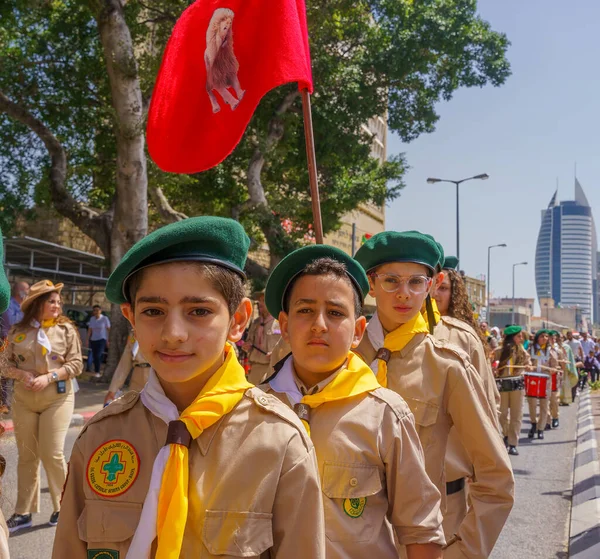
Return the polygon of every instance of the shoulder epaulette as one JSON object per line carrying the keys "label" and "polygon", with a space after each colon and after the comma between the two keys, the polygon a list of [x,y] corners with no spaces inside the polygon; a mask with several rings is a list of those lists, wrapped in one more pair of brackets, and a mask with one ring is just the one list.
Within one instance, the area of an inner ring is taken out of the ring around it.
{"label": "shoulder epaulette", "polygon": [[399,420],[401,420],[411,414],[410,408],[404,399],[398,394],[388,389],[381,387],[383,388],[378,388],[370,392],[371,395],[377,399],[383,402],[392,410]]}
{"label": "shoulder epaulette", "polygon": [[448,316],[444,316],[440,318],[444,322],[456,328],[469,333],[476,337],[478,337],[476,332],[472,326],[466,322],[462,320],[452,317]]}
{"label": "shoulder epaulette", "polygon": [[465,368],[472,363],[471,362],[469,356],[464,350],[457,346],[447,341],[443,340],[437,340],[432,336],[428,336],[434,346],[442,351],[454,356],[460,360],[462,364]]}
{"label": "shoulder epaulette", "polygon": [[117,415],[132,408],[137,402],[140,396],[139,392],[131,391],[125,394],[121,397],[115,400],[101,410],[88,420],[80,432],[79,437],[86,431],[89,426],[102,420],[107,417]]}

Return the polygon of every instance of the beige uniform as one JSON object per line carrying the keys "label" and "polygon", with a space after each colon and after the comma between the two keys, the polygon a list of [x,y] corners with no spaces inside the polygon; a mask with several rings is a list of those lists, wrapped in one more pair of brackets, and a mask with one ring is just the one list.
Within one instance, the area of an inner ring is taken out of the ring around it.
{"label": "beige uniform", "polygon": [[[492,412],[488,417],[499,431],[498,413],[500,401],[500,397],[489,361],[482,343],[474,329],[464,321],[444,315],[437,324],[432,335],[438,340],[453,344],[467,353],[474,368],[480,376],[489,408]],[[448,492],[444,520],[444,528],[447,540],[451,538],[462,522],[467,512],[467,492],[464,483],[465,478],[473,478],[473,467],[454,427],[450,429],[446,454],[446,478],[452,490]],[[483,409],[489,409],[485,404]],[[463,480],[457,484],[457,480]]]}
{"label": "beige uniform", "polygon": [[[344,400],[326,403],[311,410],[310,421],[311,438],[315,446],[321,479],[327,541],[327,559],[399,558],[393,535],[401,544],[445,543],[441,527],[440,494],[425,472],[423,453],[414,425],[414,419],[406,403],[395,393],[382,387],[374,391]],[[301,393],[318,392],[336,376],[332,375],[309,391],[296,376],[295,381]],[[274,394],[289,406],[294,407],[285,393],[276,393],[268,383],[261,388]],[[356,503],[356,508],[345,510]]]}
{"label": "beige uniform", "polygon": [[[465,353],[454,346],[441,342],[426,334],[416,334],[402,350],[392,353],[387,366],[388,388],[403,396],[414,415],[416,427],[424,452],[427,473],[442,494],[443,512],[446,504],[445,458],[449,431],[453,425],[474,470],[469,490],[471,506],[444,553],[444,559],[483,559],[489,556],[511,510],[514,500],[514,480],[509,459],[499,434],[490,417],[493,413],[489,405],[484,409],[487,402],[481,381]],[[369,364],[375,359],[376,353],[366,335],[357,350]]]}
{"label": "beige uniform", "polygon": [[[225,415],[193,441],[189,450],[189,509],[180,557],[184,559],[236,557],[253,557],[287,559],[325,559],[324,522],[315,451],[305,430],[295,414],[274,397],[252,387],[229,414]],[[73,448],[52,557],[56,559],[88,559],[88,549],[117,551],[121,559],[125,558],[138,523],[150,480],[154,461],[167,436],[167,425],[145,408],[137,393],[132,391],[102,410],[84,427]],[[92,490],[88,477],[88,463],[98,450],[114,440],[124,440],[134,448],[139,458],[139,474],[124,493],[108,497]],[[152,547],[151,558],[156,553],[156,540]]]}
{"label": "beige uniform", "polygon": [[556,352],[560,370],[562,372],[556,372],[552,375],[558,375],[557,382],[557,390],[551,390],[549,406],[549,411],[551,419],[559,419],[559,410],[560,394],[561,380],[567,376],[567,369],[566,365],[567,361],[567,357],[566,353],[560,344],[555,344],[554,348]]}
{"label": "beige uniform", "polygon": [[[539,359],[532,347],[530,355],[534,372],[538,372],[550,376],[547,383],[546,398],[541,398],[527,397],[531,422],[532,426],[537,426],[537,431],[544,431],[545,427],[548,422],[549,404],[552,392],[551,387],[551,371],[538,367],[538,360],[542,366],[553,368],[558,367],[558,359],[555,350],[551,348],[547,349],[548,353],[547,358]],[[539,403],[539,416],[538,413],[538,401]]]}
{"label": "beige uniform", "polygon": [[269,315],[265,320],[260,316],[253,321],[249,329],[246,343],[250,343],[253,347],[249,351],[248,359],[250,364],[250,370],[248,374],[248,381],[256,385],[260,384],[264,379],[268,377],[271,370],[269,365],[270,361],[270,355],[281,337],[278,321]]}
{"label": "beige uniform", "polygon": [[67,470],[64,455],[64,445],[74,408],[74,391],[72,378],[82,373],[81,341],[78,332],[70,322],[51,326],[45,330],[53,351],[44,355],[37,339],[38,330],[33,327],[23,330],[13,327],[9,333],[8,357],[15,367],[29,371],[36,375],[43,375],[64,367],[70,376],[66,383],[66,393],[58,394],[56,383],[50,383],[38,393],[27,390],[20,381],[15,380],[13,396],[13,416],[15,436],[18,452],[18,493],[15,511],[19,515],[39,512],[40,496],[40,480],[39,471],[40,459],[43,464],[47,475],[54,511],[60,511],[60,496]]}
{"label": "beige uniform", "polygon": [[271,354],[270,361],[270,368],[273,369],[277,363],[278,363],[288,355],[291,353],[291,347],[287,341],[282,337],[281,337],[277,343]]}
{"label": "beige uniform", "polygon": [[[135,343],[135,338],[129,336],[127,343],[111,381],[108,391],[116,394],[123,387],[129,373],[133,369],[129,390],[141,391],[147,382],[150,368],[150,366]],[[135,347],[135,356],[133,351]]]}
{"label": "beige uniform", "polygon": [[10,556],[8,542],[9,533],[7,525],[3,514],[0,511],[0,559],[10,559]]}
{"label": "beige uniform", "polygon": [[[509,446],[517,446],[520,434],[523,414],[524,390],[520,390],[504,391],[500,393],[501,399],[501,405],[500,422],[502,426],[503,437],[507,437]],[[515,344],[512,352],[507,363],[499,363],[498,378],[522,376],[531,364],[531,361],[528,353],[521,345]],[[502,354],[502,346],[495,350],[495,360],[499,362]]]}

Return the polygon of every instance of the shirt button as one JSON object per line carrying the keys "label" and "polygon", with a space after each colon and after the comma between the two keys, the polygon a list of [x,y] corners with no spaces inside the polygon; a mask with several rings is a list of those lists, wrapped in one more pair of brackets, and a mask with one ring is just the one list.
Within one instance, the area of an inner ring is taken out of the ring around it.
{"label": "shirt button", "polygon": [[266,397],[262,396],[258,398],[258,402],[263,405],[267,405],[268,401]]}
{"label": "shirt button", "polygon": [[349,484],[350,482],[350,486],[355,487],[358,485],[358,480],[355,478],[351,478]]}

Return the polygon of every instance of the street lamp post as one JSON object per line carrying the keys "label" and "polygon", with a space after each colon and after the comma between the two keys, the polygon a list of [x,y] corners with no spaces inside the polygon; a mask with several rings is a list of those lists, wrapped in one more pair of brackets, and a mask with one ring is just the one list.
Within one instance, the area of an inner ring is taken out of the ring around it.
{"label": "street lamp post", "polygon": [[490,319],[490,254],[492,248],[501,247],[507,247],[506,243],[501,243],[503,244],[498,244],[489,246],[488,249],[487,271],[487,275],[486,279],[487,283],[487,287],[486,304],[487,302],[486,311],[486,319],[489,325],[491,324]]}
{"label": "street lamp post", "polygon": [[440,182],[444,182],[451,183],[456,185],[456,256],[460,263],[460,242],[459,219],[459,186],[464,182],[477,179],[480,180],[485,180],[489,178],[488,173],[484,173],[456,181],[454,180],[435,178],[428,178],[426,183],[432,184]]}
{"label": "street lamp post", "polygon": [[515,320],[515,270],[516,266],[525,265],[529,264],[527,263],[529,262],[519,262],[521,263],[517,263],[513,264],[512,275],[512,309],[511,324],[514,324]]}

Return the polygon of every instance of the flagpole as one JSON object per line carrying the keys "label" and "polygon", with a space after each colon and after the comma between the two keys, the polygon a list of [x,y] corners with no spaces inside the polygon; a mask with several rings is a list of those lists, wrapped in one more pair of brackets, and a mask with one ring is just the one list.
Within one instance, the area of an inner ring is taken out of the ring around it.
{"label": "flagpole", "polygon": [[323,244],[323,233],[317,172],[311,109],[310,93],[306,88],[301,91],[303,109],[304,125],[308,166],[310,190],[311,195],[313,219],[316,239],[316,244]]}

